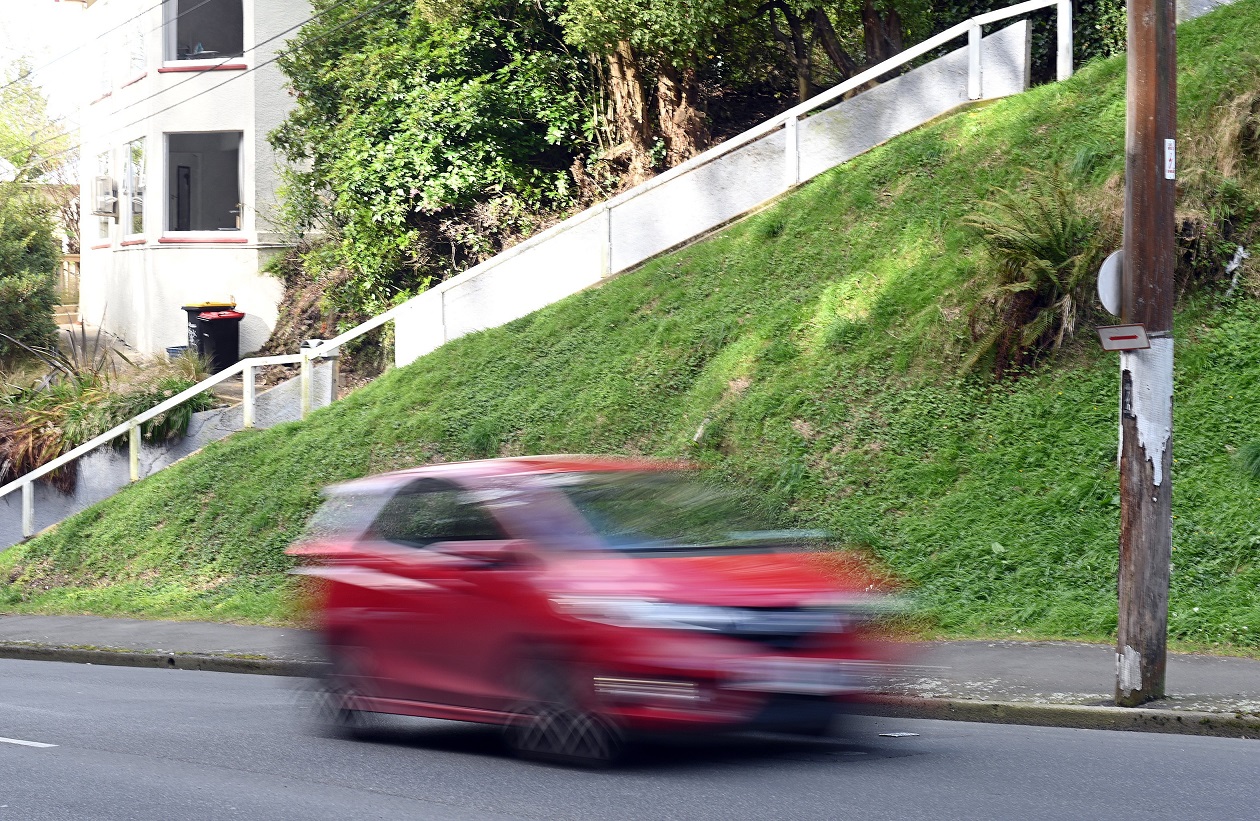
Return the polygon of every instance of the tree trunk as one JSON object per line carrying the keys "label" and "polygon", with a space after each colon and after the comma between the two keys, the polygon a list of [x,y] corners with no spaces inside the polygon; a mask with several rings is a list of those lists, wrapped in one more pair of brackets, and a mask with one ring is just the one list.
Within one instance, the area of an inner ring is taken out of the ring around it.
{"label": "tree trunk", "polygon": [[647,97],[637,57],[628,41],[620,41],[612,53],[607,56],[609,72],[608,82],[611,95],[615,130],[620,143],[613,153],[626,153],[629,157],[629,183],[638,183],[651,176],[651,127],[648,117]]}
{"label": "tree trunk", "polygon": [[867,65],[872,66],[894,56],[902,50],[902,33],[900,17],[895,9],[890,9],[884,16],[874,7],[874,0],[865,0],[861,14],[863,24]]}
{"label": "tree trunk", "polygon": [[858,73],[857,61],[853,59],[842,46],[828,15],[822,8],[813,8],[812,13],[814,24],[824,51],[843,79],[851,77]]}
{"label": "tree trunk", "polygon": [[698,105],[699,91],[694,68],[678,69],[666,63],[659,72],[657,86],[657,102],[661,133],[666,149],[666,164],[671,167],[691,158],[707,147],[710,137],[703,112]]}
{"label": "tree trunk", "polygon": [[774,7],[782,13],[789,31],[789,35],[784,35],[772,21],[772,33],[775,39],[791,48],[796,75],[798,101],[803,102],[813,96],[818,91],[812,79],[812,48],[805,38],[803,20],[785,3],[775,3]]}

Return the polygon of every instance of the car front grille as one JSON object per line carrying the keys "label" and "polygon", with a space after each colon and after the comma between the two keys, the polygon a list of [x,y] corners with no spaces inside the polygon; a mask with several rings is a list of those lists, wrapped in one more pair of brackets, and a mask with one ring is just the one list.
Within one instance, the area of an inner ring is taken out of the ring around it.
{"label": "car front grille", "polygon": [[747,608],[719,631],[722,635],[759,644],[781,650],[796,649],[810,644],[813,639],[821,634],[833,634],[845,630],[845,619],[834,611],[815,609],[789,608]]}

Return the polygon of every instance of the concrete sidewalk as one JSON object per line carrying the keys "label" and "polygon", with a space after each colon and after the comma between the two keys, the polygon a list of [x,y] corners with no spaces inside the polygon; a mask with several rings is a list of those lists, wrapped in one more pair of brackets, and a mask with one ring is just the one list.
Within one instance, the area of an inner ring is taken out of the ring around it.
{"label": "concrete sidewalk", "polygon": [[[1260,660],[1233,657],[1175,654],[1169,657],[1167,680],[1169,697],[1136,710],[1111,707],[1115,672],[1114,647],[1068,642],[954,641],[915,645],[911,664],[895,669],[882,685],[883,695],[863,712],[890,715],[1109,729],[1125,729],[1260,738]],[[0,657],[298,676],[316,673],[321,663],[312,636],[301,629],[186,622],[170,622],[76,616],[36,616],[0,615]]]}

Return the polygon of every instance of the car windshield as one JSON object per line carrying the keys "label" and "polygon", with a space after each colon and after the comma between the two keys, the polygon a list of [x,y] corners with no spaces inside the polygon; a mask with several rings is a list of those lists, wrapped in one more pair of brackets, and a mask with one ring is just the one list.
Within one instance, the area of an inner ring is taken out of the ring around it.
{"label": "car windshield", "polygon": [[326,540],[354,538],[364,533],[389,497],[385,492],[353,492],[332,488],[325,490],[325,501],[308,522],[299,541],[309,542]]}
{"label": "car windshield", "polygon": [[625,472],[556,474],[547,478],[547,483],[563,492],[606,546],[625,551],[727,548],[746,546],[761,548],[768,544],[792,544],[818,538],[823,534],[816,531],[792,530],[775,527],[761,505],[743,495],[702,482],[696,475],[680,471],[644,472]]}

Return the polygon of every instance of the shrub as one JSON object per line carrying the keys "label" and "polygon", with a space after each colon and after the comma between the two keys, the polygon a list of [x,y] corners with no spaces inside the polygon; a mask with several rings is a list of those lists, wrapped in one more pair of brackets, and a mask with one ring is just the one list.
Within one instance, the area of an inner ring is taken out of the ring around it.
{"label": "shrub", "polygon": [[52,312],[56,301],[54,278],[61,256],[49,214],[50,207],[37,201],[11,184],[0,188],[0,332],[12,339],[0,338],[0,362],[10,361],[22,355],[21,348],[10,340],[17,340],[29,345],[47,345],[55,340],[56,330]]}
{"label": "shrub", "polygon": [[[199,362],[189,357],[166,362],[144,363],[142,367],[118,368],[115,359],[121,355],[104,347],[91,350],[72,338],[69,353],[56,348],[18,347],[49,366],[49,373],[32,386],[21,388],[0,400],[0,484],[29,472],[195,384],[203,375]],[[210,408],[214,399],[204,392],[140,426],[142,437],[146,442],[160,442],[185,434],[193,412]],[[76,477],[74,463],[49,475],[54,486],[66,491],[73,489]],[[115,448],[127,445],[126,436],[113,440]]]}
{"label": "shrub", "polygon": [[1042,351],[1059,346],[1074,333],[1082,305],[1083,292],[1101,256],[1100,220],[1082,207],[1076,195],[1058,171],[1047,174],[1031,171],[1022,191],[997,190],[997,195],[963,220],[977,231],[992,264],[985,267],[984,279],[975,283],[979,293],[969,317],[974,344],[961,369],[968,371],[990,358],[997,377],[1033,359]]}

